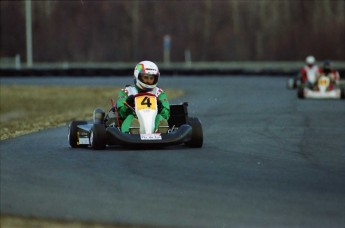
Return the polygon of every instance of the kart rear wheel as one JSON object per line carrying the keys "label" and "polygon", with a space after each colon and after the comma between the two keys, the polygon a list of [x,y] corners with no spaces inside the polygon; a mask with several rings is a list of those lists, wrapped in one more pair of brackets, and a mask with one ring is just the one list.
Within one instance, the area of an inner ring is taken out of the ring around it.
{"label": "kart rear wheel", "polygon": [[287,81],[287,88],[290,89],[295,89],[296,87],[296,82],[294,78],[289,78]]}
{"label": "kart rear wheel", "polygon": [[185,143],[188,146],[194,148],[201,148],[203,144],[203,132],[201,123],[199,119],[194,117],[189,117],[188,119],[188,123],[192,128],[192,137],[190,141]]}
{"label": "kart rear wheel", "polygon": [[90,132],[90,145],[92,149],[97,150],[102,150],[106,148],[106,130],[104,125],[102,124],[94,124]]}
{"label": "kart rear wheel", "polygon": [[87,124],[87,121],[72,121],[69,126],[68,136],[68,140],[70,145],[72,148],[83,147],[87,147],[87,145],[78,145],[78,125],[82,125]]}

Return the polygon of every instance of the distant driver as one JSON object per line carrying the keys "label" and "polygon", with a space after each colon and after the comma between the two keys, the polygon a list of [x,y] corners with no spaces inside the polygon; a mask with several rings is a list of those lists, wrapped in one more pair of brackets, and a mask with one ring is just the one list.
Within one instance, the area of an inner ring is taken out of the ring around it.
{"label": "distant driver", "polygon": [[331,90],[333,90],[335,86],[339,85],[340,81],[340,76],[339,72],[333,69],[331,61],[327,60],[325,62],[324,60],[323,66],[319,71],[317,75],[317,79],[315,83],[315,86],[317,86],[317,82],[320,77],[324,76],[329,78],[330,80],[330,85],[328,89]]}
{"label": "distant driver", "polygon": [[300,74],[301,84],[311,89],[316,82],[317,75],[319,70],[319,67],[315,64],[315,60],[316,61],[314,56],[307,56],[305,62],[306,60],[306,65],[301,69]]}

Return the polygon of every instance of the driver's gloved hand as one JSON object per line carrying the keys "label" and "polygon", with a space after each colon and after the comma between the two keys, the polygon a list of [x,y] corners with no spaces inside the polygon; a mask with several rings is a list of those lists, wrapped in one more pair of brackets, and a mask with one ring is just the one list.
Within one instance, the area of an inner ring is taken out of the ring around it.
{"label": "driver's gloved hand", "polygon": [[133,107],[134,107],[134,95],[131,95],[127,97],[126,102],[127,104]]}
{"label": "driver's gloved hand", "polygon": [[161,101],[157,99],[157,103],[158,113],[160,113],[162,111],[163,107],[163,105]]}

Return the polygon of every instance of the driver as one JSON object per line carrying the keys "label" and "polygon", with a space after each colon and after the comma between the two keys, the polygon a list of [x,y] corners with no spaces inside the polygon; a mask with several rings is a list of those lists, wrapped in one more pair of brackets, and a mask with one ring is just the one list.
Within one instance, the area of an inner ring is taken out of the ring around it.
{"label": "driver", "polygon": [[[166,93],[162,89],[157,86],[160,75],[159,70],[156,64],[150,61],[142,61],[136,65],[134,72],[134,86],[128,85],[123,89],[119,92],[117,101],[116,105],[118,112],[119,117],[123,120],[121,127],[121,131],[125,133],[129,133],[131,127],[135,128],[139,128],[139,122],[135,114],[134,110],[127,106],[134,108],[134,95],[145,92],[146,93],[150,93],[156,96],[157,98],[158,113],[155,120],[155,131],[162,133],[167,133],[168,129],[168,120],[170,116],[170,107]],[[139,130],[132,129],[131,134],[139,134]]]}
{"label": "driver", "polygon": [[316,83],[316,79],[319,69],[319,68],[315,63],[316,60],[314,56],[307,56],[305,60],[306,61],[306,65],[304,66],[303,67],[300,72],[300,77],[302,84],[310,88]]}
{"label": "driver", "polygon": [[333,90],[335,85],[338,86],[340,81],[340,76],[339,72],[333,69],[331,61],[327,60],[325,62],[324,60],[323,66],[319,71],[319,72],[317,75],[317,79],[315,83],[316,85],[318,80],[318,79],[323,76],[325,76],[329,78],[330,79],[330,83],[329,90]]}

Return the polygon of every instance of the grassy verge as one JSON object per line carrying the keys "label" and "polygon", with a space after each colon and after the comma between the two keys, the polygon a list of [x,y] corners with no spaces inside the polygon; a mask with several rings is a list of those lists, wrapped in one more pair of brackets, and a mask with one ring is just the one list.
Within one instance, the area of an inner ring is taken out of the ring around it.
{"label": "grassy verge", "polygon": [[30,227],[41,227],[60,228],[64,227],[85,228],[105,228],[122,227],[120,226],[113,226],[105,224],[94,224],[78,222],[74,222],[70,221],[71,222],[46,219],[41,219],[31,218],[12,216],[3,216],[2,214],[1,219],[1,227],[8,227],[6,228],[15,227],[19,228]]}
{"label": "grassy verge", "polygon": [[[90,87],[82,86],[78,87],[60,86],[35,86],[13,85],[0,85],[0,130],[1,140],[7,139],[53,127],[61,126],[75,119],[85,120],[92,119],[92,113],[95,108],[99,107],[107,111],[111,108],[110,98],[116,99],[119,88],[107,87]],[[183,91],[179,90],[166,89],[167,96],[171,100],[183,95]]]}
{"label": "grassy verge", "polygon": [[4,215],[0,215],[0,228],[25,228],[29,227],[36,228],[43,228],[47,227],[52,228],[63,228],[67,227],[74,228],[146,228],[150,228],[154,227],[159,228],[158,226],[138,225],[124,224],[113,224],[99,223],[89,222],[69,221],[65,221],[50,219],[41,219],[29,217],[12,216]]}

